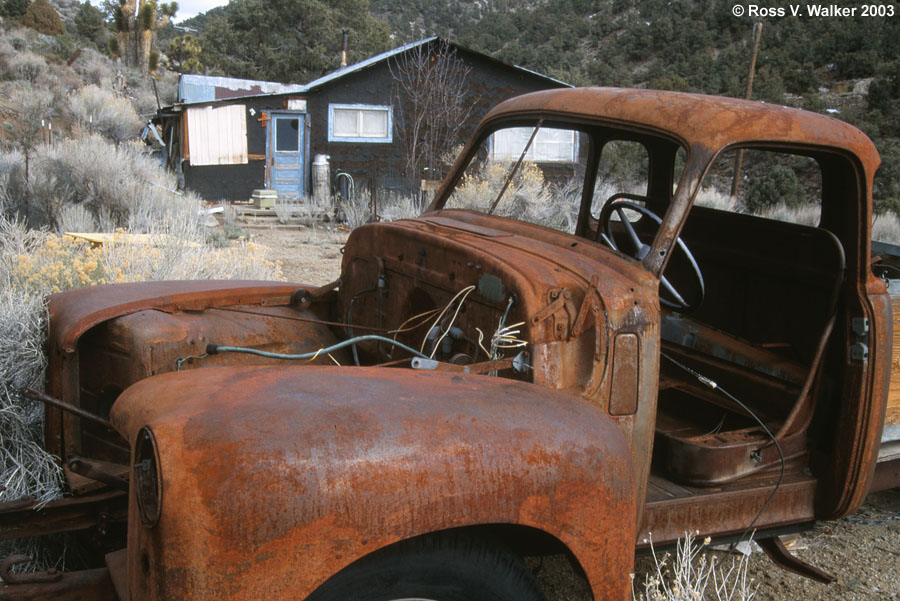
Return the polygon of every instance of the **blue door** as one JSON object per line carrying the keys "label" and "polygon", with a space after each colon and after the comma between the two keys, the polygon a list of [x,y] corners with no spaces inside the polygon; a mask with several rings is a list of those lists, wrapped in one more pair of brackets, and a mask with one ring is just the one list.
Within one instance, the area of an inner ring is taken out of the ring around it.
{"label": "blue door", "polygon": [[302,198],[305,192],[305,169],[304,160],[305,132],[305,113],[292,111],[293,112],[272,112],[267,127],[267,188],[276,190],[279,198]]}

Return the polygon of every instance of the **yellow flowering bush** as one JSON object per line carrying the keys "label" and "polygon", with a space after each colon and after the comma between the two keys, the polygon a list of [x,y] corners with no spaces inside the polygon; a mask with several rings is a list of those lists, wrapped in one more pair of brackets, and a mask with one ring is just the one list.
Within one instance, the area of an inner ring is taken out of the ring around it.
{"label": "yellow flowering bush", "polygon": [[43,295],[90,285],[168,279],[278,279],[282,277],[279,265],[264,258],[258,246],[248,242],[235,247],[215,248],[196,242],[182,240],[164,235],[133,235],[120,229],[99,244],[68,235],[43,234],[41,241],[10,257],[9,281],[15,288]]}
{"label": "yellow flowering bush", "polygon": [[92,247],[89,242],[69,236],[57,236],[49,233],[42,244],[38,245],[30,252],[19,254],[13,260],[12,276],[19,288],[38,292],[53,293],[67,289],[108,282],[102,264],[102,249]]}

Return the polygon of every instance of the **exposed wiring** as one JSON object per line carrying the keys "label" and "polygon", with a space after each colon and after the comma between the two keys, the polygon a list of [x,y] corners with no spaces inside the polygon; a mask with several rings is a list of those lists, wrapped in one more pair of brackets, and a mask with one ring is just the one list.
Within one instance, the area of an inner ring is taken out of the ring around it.
{"label": "exposed wiring", "polygon": [[499,356],[497,352],[498,347],[495,343],[497,340],[498,335],[501,335],[505,328],[505,323],[515,299],[510,294],[506,308],[498,323],[497,329],[491,339],[491,347],[490,360],[496,360]]}
{"label": "exposed wiring", "polygon": [[207,357],[209,354],[205,353],[201,355],[193,355],[184,357],[180,357],[176,359],[176,371],[180,371],[181,368],[184,363],[192,359],[202,359]]}
{"label": "exposed wiring", "polygon": [[340,366],[341,366],[341,363],[334,358],[329,352],[327,355],[332,361],[335,365]]}
{"label": "exposed wiring", "polygon": [[765,424],[762,419],[745,404],[719,385],[713,380],[703,375],[666,354],[661,352],[662,356],[697,379],[704,385],[721,393],[739,406],[758,423],[765,433],[772,441],[777,450],[780,460],[780,473],[774,488],[759,511],[732,547],[743,540],[766,510],[782,484],[785,472],[786,459],[778,440]]}
{"label": "exposed wiring", "polygon": [[[429,321],[426,319],[441,309],[437,308],[434,308],[411,317],[406,320],[396,329],[388,331],[387,333],[394,335],[395,339],[397,334],[417,329]],[[406,327],[407,324],[418,318],[424,318],[421,322],[412,326]]]}
{"label": "exposed wiring", "polygon": [[517,338],[516,335],[520,334],[520,330],[516,329],[526,323],[523,321],[498,329],[492,337],[492,347],[496,349],[512,349],[527,346],[527,341]]}
{"label": "exposed wiring", "polygon": [[480,328],[477,327],[475,328],[479,335],[478,340],[478,345],[488,358],[491,359],[491,353],[483,344],[484,338],[484,334]]}
{"label": "exposed wiring", "polygon": [[703,434],[700,436],[707,436],[719,433],[724,425],[727,414],[726,412],[723,412],[722,416],[717,424],[710,431]]}
{"label": "exposed wiring", "polygon": [[439,326],[442,332],[441,336],[436,341],[431,353],[430,358],[433,358],[439,348],[441,343],[451,330],[464,303],[469,294],[476,288],[471,286],[460,299],[458,303],[451,319],[447,327],[443,327],[443,323]]}
{"label": "exposed wiring", "polygon": [[425,337],[424,337],[420,346],[419,352],[424,353],[424,349],[428,339],[428,334],[433,330],[436,325],[440,323],[443,317],[456,300],[461,295],[475,289],[475,285],[471,285],[462,289],[451,299],[432,323],[431,327],[427,331]]}
{"label": "exposed wiring", "polygon": [[[348,335],[352,338],[354,336],[353,329],[351,324],[353,311],[356,300],[361,296],[365,294],[377,291],[379,287],[374,287],[360,291],[352,297],[349,303],[347,315],[345,322]],[[356,343],[351,346],[352,355],[356,366],[360,365]]]}
{"label": "exposed wiring", "polygon": [[397,347],[418,357],[428,359],[426,355],[404,344],[387,337],[376,335],[362,335],[342,341],[330,346],[306,353],[294,354],[279,353],[244,347],[208,345],[207,354],[211,355],[219,353],[230,352],[246,353],[269,358],[292,360],[302,360],[313,359],[323,353],[329,353],[355,344],[359,342],[372,341],[387,343]]}

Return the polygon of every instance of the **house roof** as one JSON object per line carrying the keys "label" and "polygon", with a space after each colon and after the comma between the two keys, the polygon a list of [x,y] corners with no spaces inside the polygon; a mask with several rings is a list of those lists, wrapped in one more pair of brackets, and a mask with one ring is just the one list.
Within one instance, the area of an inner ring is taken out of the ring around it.
{"label": "house roof", "polygon": [[[304,91],[309,91],[377,64],[390,58],[404,53],[417,47],[440,41],[439,36],[433,36],[421,40],[403,45],[355,64],[325,75],[305,84]],[[525,72],[564,87],[572,87],[571,85],[556,79],[529,69],[505,62],[490,56],[465,48],[449,41],[450,46],[477,55],[494,63]]]}
{"label": "house roof", "polygon": [[[406,44],[327,74],[302,85],[199,75],[181,75],[179,80],[178,101],[177,105],[203,104],[253,96],[307,93],[373,66],[418,47],[439,41],[439,37],[434,36]],[[482,53],[471,50],[450,42],[452,48],[476,55],[488,61],[538,77],[557,86],[571,88],[570,84],[526,68],[511,64]]]}

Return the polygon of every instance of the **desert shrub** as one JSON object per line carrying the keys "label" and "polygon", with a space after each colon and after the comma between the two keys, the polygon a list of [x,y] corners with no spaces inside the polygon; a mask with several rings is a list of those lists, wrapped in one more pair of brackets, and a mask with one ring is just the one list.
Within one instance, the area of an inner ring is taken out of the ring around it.
{"label": "desert shrub", "polygon": [[723,192],[715,188],[709,187],[700,190],[695,201],[695,205],[731,212],[738,212],[738,204],[734,198],[728,193]]}
{"label": "desert shrub", "polygon": [[[551,196],[539,167],[533,163],[523,162],[497,204],[494,214],[554,227],[556,219],[555,215],[557,207],[551,207]],[[511,165],[500,162],[488,162],[480,172],[465,175],[461,183],[453,193],[452,208],[468,208],[485,212],[497,198],[506,183]]]}
{"label": "desert shrub", "polygon": [[56,36],[65,32],[65,28],[59,15],[53,7],[45,0],[34,0],[25,13],[22,20],[22,24],[44,34]]}
{"label": "desert shrub", "polygon": [[94,85],[90,85],[82,88],[69,98],[68,105],[68,110],[79,133],[87,134],[91,127],[90,120],[92,119],[93,131],[109,138],[118,144],[123,141],[136,136],[139,132],[142,124],[130,102],[117,96],[111,92]]}
{"label": "desert shrub", "polygon": [[807,202],[804,189],[793,169],[782,165],[775,165],[768,169],[765,175],[754,179],[747,192],[745,203],[750,213],[758,213],[769,207],[773,207],[782,204],[791,207],[797,207]]}
{"label": "desert shrub", "polygon": [[[17,51],[21,51],[29,49],[35,37],[35,32],[26,28],[15,28],[5,32],[5,38]],[[5,6],[8,5],[9,0],[5,0]]]}
{"label": "desert shrub", "polygon": [[84,48],[80,56],[72,63],[72,67],[80,76],[85,83],[103,87],[109,87],[114,77],[114,73],[110,61],[98,51],[91,48]]}
{"label": "desert shrub", "polygon": [[15,55],[17,51],[10,42],[10,41],[5,38],[0,38],[0,66],[3,66],[4,70],[6,67],[6,60],[11,57]]}
{"label": "desert shrub", "polygon": [[366,191],[342,200],[340,204],[337,208],[338,216],[351,230],[356,228],[369,222],[372,216],[370,211],[371,201],[371,195]]}
{"label": "desert shrub", "polygon": [[154,79],[156,81],[161,105],[173,104],[175,97],[178,74],[166,71],[161,72],[155,77],[147,76],[136,70],[128,70],[127,75],[127,84],[125,94],[131,101],[137,114],[143,117],[148,117],[154,114],[157,109],[156,91],[153,86]]}
{"label": "desert shrub", "polygon": [[874,216],[872,231],[872,239],[877,241],[900,245],[900,219],[894,212],[887,212]]}
{"label": "desert shrub", "polygon": [[9,57],[5,61],[5,79],[26,81],[33,84],[41,76],[47,71],[48,67],[44,58],[29,51],[21,51]]}
{"label": "desert shrub", "polygon": [[287,199],[277,198],[274,206],[274,210],[279,223],[286,224],[292,217],[298,208],[298,203],[291,199]]}
{"label": "desert shrub", "polygon": [[81,204],[67,204],[62,207],[58,217],[59,231],[64,232],[75,232],[79,233],[92,232],[97,231],[97,223],[93,216],[88,209]]}
{"label": "desert shrub", "polygon": [[423,209],[419,200],[410,195],[391,194],[384,191],[380,196],[378,211],[378,216],[381,221],[393,221],[417,217],[421,214]]}
{"label": "desert shrub", "polygon": [[4,0],[2,6],[2,15],[15,18],[20,18],[25,14],[29,7],[31,0]]}
{"label": "desert shrub", "polygon": [[[73,69],[64,63],[52,62],[48,64],[48,72],[38,79],[36,85],[50,90],[54,96],[54,106],[64,109],[66,104],[65,99],[71,92],[83,86],[84,82],[80,75]],[[59,124],[59,129],[68,129],[69,125],[67,118],[64,123],[54,124],[54,130]]]}
{"label": "desert shrub", "polygon": [[42,388],[46,360],[43,351],[43,340],[46,317],[42,298],[19,287],[10,276],[16,262],[15,258],[39,244],[40,234],[30,232],[21,224],[0,219],[0,322],[0,442],[0,483],[7,489],[0,493],[0,501],[12,500],[30,495],[40,502],[46,502],[60,494],[61,470],[54,459],[41,448],[43,405],[23,398],[20,391],[27,386]]}
{"label": "desert shrub", "polygon": [[779,204],[767,208],[760,212],[759,216],[770,219],[786,222],[812,226],[818,226],[821,214],[821,207],[817,204],[810,204],[798,206],[790,206],[783,204]]}
{"label": "desert shrub", "polygon": [[[123,227],[135,232],[150,232],[158,229],[161,216],[170,216],[195,225],[199,201],[196,197],[180,195],[174,191],[175,183],[172,175],[164,171],[156,161],[142,153],[142,147],[135,143],[116,146],[98,135],[68,139],[51,147],[43,146],[36,149],[28,185],[23,182],[23,170],[15,167],[13,157],[6,160],[13,165],[6,178],[5,189],[0,189],[0,197],[5,200],[7,214],[27,218],[30,226],[59,229],[62,207],[71,204],[80,204],[88,210],[96,223],[108,229]],[[165,221],[170,226],[176,221]]]}
{"label": "desert shrub", "polygon": [[98,48],[102,46],[107,34],[103,12],[99,9],[91,5],[90,2],[83,2],[80,6],[75,14],[73,19],[76,31],[79,36],[96,44]]}

